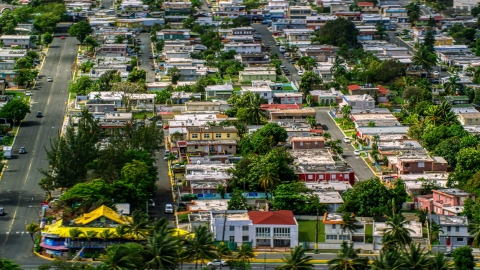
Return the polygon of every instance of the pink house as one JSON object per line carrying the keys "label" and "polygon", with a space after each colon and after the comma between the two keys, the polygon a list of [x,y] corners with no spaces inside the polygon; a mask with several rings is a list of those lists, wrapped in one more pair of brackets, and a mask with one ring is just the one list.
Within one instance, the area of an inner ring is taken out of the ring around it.
{"label": "pink house", "polygon": [[433,194],[415,197],[415,201],[421,210],[427,209],[439,215],[456,215],[464,210],[463,209],[464,201],[468,198],[475,200],[475,195],[471,193],[466,192],[460,189],[452,188],[448,189],[433,190]]}

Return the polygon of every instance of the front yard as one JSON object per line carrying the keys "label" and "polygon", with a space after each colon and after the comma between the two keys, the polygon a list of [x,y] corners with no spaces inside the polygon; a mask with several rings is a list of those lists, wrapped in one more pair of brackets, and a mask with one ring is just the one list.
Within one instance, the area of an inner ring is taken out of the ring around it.
{"label": "front yard", "polygon": [[[315,232],[316,220],[297,220],[297,221],[299,228],[299,243],[304,242],[315,242]],[[319,220],[318,237],[318,242],[325,242],[325,238],[324,231],[325,227],[323,223]]]}

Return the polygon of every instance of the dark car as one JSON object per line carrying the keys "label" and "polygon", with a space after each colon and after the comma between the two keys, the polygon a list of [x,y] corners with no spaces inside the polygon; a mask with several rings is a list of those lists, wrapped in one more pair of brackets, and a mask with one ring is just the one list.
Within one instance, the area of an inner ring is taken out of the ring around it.
{"label": "dark car", "polygon": [[3,207],[0,207],[0,216],[4,216],[5,215],[5,211]]}
{"label": "dark car", "polygon": [[20,154],[25,154],[26,152],[26,150],[24,146],[22,146],[21,148],[20,146],[19,153]]}
{"label": "dark car", "polygon": [[37,111],[36,116],[38,118],[44,117],[43,116],[42,114],[41,111]]}

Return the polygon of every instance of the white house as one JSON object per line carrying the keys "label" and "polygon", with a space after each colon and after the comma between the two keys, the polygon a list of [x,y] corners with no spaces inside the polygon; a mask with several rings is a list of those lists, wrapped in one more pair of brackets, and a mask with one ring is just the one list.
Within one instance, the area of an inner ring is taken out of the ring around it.
{"label": "white house", "polygon": [[261,53],[261,44],[257,43],[226,43],[224,46],[224,50],[226,51],[230,51],[232,50],[236,52],[237,53]]}
{"label": "white house", "polygon": [[268,212],[254,211],[250,212],[244,211],[228,211],[211,211],[211,229],[214,235],[215,241],[224,241],[235,242],[239,246],[246,242],[251,242],[253,247],[259,247],[263,246],[270,247],[294,247],[298,245],[298,224],[294,216],[292,211],[283,210],[277,211],[266,211]]}
{"label": "white house", "polygon": [[432,215],[432,221],[441,226],[443,233],[441,231],[439,237],[440,245],[454,246],[463,246],[468,245],[468,238],[473,236],[468,233],[468,224],[469,226],[468,218],[463,216],[439,215]]}
{"label": "white house", "polygon": [[32,44],[30,40],[30,36],[28,35],[2,35],[1,37],[0,35],[0,40],[3,44],[3,46],[10,47],[20,46],[21,48],[26,49],[30,48]]}
{"label": "white house", "polygon": [[343,231],[341,226],[343,225],[342,216],[340,213],[325,213],[323,218],[323,222],[325,226],[324,232],[325,234],[325,242],[334,243],[340,243],[344,241],[363,241],[365,234],[364,224],[358,221],[355,222],[356,231],[353,235],[347,230]]}
{"label": "white house", "polygon": [[248,92],[252,92],[254,94],[258,94],[267,101],[267,104],[272,104],[273,102],[273,93],[272,89],[268,86],[258,86],[260,87],[252,86],[242,86],[242,90],[240,92],[242,95]]}
{"label": "white house", "polygon": [[348,105],[352,107],[352,109],[371,110],[375,108],[375,100],[370,95],[366,94],[362,95],[343,95],[342,98],[342,103],[339,105],[342,107]]}
{"label": "white house", "polygon": [[[413,241],[417,243],[422,241],[423,239],[422,225],[420,222],[414,221],[409,221],[411,222],[404,227],[408,229],[410,229],[409,234]],[[381,245],[382,241],[382,238],[384,234],[386,229],[388,229],[388,227],[385,222],[373,222],[373,241],[374,245]],[[374,247],[374,249],[378,249],[378,246]]]}

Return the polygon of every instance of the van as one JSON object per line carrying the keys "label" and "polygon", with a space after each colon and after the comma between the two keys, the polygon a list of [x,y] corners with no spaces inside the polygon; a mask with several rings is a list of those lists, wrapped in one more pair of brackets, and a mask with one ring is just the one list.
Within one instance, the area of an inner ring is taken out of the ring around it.
{"label": "van", "polygon": [[280,46],[279,50],[281,54],[282,53],[285,53],[286,51],[286,50],[285,46]]}

